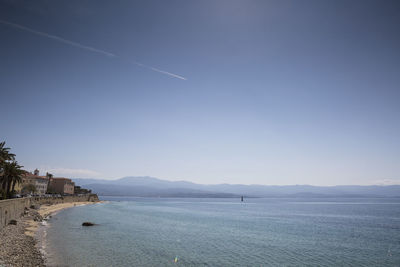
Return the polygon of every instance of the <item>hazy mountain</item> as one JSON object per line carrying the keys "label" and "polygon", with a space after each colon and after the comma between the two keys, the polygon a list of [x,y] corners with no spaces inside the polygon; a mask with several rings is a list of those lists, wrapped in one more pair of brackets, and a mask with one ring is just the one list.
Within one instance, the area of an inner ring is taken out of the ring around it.
{"label": "hazy mountain", "polygon": [[163,180],[151,177],[126,177],[116,180],[86,179],[73,179],[76,184],[92,190],[100,195],[134,196],[149,197],[238,197],[242,195],[249,197],[308,197],[312,196],[317,197],[334,197],[338,196],[347,197],[361,197],[365,196],[386,197],[400,197],[400,185],[384,186],[328,186],[324,187],[320,186],[301,185],[279,186],[253,185],[228,184],[208,185],[196,184],[191,182],[181,181],[171,181]]}
{"label": "hazy mountain", "polygon": [[86,188],[89,188],[100,195],[117,196],[126,196],[149,197],[208,197],[228,197],[239,197],[238,195],[226,193],[221,193],[205,191],[192,189],[180,188],[168,188],[164,189],[147,186],[134,186],[128,185],[106,184],[93,184],[85,185]]}

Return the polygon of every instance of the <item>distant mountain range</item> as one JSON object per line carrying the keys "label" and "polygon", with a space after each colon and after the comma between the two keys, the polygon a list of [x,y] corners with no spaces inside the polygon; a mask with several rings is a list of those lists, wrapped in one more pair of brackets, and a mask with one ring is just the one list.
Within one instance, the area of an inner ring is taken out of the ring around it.
{"label": "distant mountain range", "polygon": [[243,196],[248,197],[400,197],[400,185],[380,186],[376,185],[370,186],[359,186],[355,185],[349,186],[322,186],[300,185],[277,186],[257,185],[225,184],[209,185],[197,184],[185,181],[171,181],[163,180],[151,177],[126,177],[116,180],[86,179],[80,178],[72,179],[76,184],[92,190],[99,195],[118,196],[159,197],[225,197],[230,198]]}

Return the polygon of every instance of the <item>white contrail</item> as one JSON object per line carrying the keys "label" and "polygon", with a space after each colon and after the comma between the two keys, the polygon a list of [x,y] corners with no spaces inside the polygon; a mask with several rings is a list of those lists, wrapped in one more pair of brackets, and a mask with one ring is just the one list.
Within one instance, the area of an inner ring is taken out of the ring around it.
{"label": "white contrail", "polygon": [[[92,52],[101,54],[109,57],[116,58],[121,58],[121,57],[115,54],[102,50],[88,46],[75,42],[67,40],[58,36],[53,35],[42,32],[17,24],[2,20],[0,20],[0,23],[20,29],[34,34],[52,39],[59,42],[90,51]],[[132,63],[144,68],[146,68],[159,73],[183,80],[187,80],[185,77],[152,67],[136,61],[131,61]]]}
{"label": "white contrail", "polygon": [[174,77],[179,79],[186,80],[187,80],[186,78],[179,75],[175,74],[165,71],[149,66],[146,65],[135,61],[133,61],[133,63],[139,66],[150,69],[157,72]]}

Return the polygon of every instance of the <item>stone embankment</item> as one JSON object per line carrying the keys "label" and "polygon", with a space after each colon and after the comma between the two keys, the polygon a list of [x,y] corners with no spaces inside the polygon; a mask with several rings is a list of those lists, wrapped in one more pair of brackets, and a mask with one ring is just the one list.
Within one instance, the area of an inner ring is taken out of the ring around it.
{"label": "stone embankment", "polygon": [[16,220],[20,218],[24,214],[25,210],[33,205],[38,205],[47,204],[51,205],[54,204],[74,202],[95,202],[99,201],[97,194],[86,194],[88,195],[73,196],[51,197],[38,197],[24,198],[4,200],[0,200],[0,230],[4,227],[8,225],[11,220]]}

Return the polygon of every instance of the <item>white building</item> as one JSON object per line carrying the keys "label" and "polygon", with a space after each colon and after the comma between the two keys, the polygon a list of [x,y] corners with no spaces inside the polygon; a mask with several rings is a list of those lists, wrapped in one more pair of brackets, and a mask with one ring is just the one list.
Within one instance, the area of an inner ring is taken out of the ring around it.
{"label": "white building", "polygon": [[46,176],[40,176],[30,173],[28,173],[23,176],[21,189],[23,190],[25,186],[29,185],[30,184],[35,186],[36,190],[35,194],[42,195],[46,194],[49,180]]}

